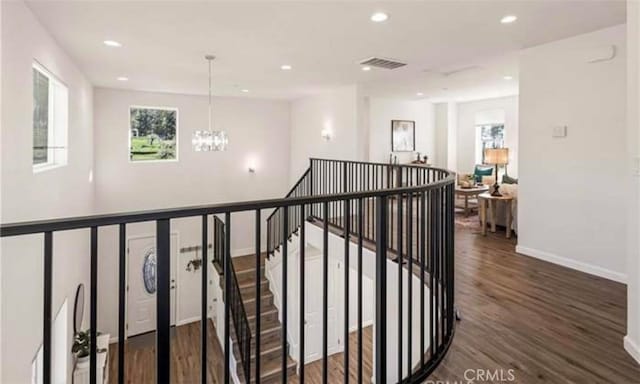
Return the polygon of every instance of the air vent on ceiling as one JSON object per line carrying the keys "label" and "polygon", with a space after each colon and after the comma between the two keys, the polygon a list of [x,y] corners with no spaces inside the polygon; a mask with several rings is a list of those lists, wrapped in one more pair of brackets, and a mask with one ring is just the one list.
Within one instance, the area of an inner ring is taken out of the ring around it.
{"label": "air vent on ceiling", "polygon": [[407,65],[404,63],[390,59],[381,58],[377,57],[371,57],[360,62],[361,65],[365,65],[370,66],[387,69],[395,69]]}

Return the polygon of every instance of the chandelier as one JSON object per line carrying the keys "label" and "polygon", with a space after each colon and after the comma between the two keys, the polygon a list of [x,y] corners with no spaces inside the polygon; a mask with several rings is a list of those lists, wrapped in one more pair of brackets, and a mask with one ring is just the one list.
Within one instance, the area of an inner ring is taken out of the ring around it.
{"label": "chandelier", "polygon": [[212,55],[206,55],[205,58],[208,62],[209,75],[208,92],[208,130],[198,130],[193,133],[192,138],[192,146],[195,152],[222,151],[226,150],[228,143],[228,138],[225,130],[215,131],[212,128],[212,62],[216,57]]}

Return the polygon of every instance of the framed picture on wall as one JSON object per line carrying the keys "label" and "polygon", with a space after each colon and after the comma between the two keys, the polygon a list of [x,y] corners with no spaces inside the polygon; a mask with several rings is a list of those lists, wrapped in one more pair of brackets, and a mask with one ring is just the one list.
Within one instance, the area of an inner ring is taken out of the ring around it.
{"label": "framed picture on wall", "polygon": [[415,151],[415,121],[405,120],[391,120],[391,127],[392,152],[411,152]]}

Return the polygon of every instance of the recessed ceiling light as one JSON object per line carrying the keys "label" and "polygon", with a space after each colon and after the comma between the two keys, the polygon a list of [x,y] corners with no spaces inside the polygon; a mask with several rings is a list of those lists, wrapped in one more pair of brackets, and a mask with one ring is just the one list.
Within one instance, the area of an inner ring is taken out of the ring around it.
{"label": "recessed ceiling light", "polygon": [[241,92],[246,93],[250,92],[249,91],[248,89],[242,89]]}
{"label": "recessed ceiling light", "polygon": [[506,80],[512,80],[513,78],[512,76],[506,75],[508,76],[504,76],[503,79]]}
{"label": "recessed ceiling light", "polygon": [[121,47],[122,45],[122,44],[116,41],[112,40],[105,40],[103,43],[108,46],[111,47]]}
{"label": "recessed ceiling light", "polygon": [[291,70],[292,68],[292,66],[290,65],[284,64],[286,65],[282,65],[281,68],[283,70]]}
{"label": "recessed ceiling light", "polygon": [[383,22],[387,20],[388,19],[388,15],[386,13],[382,12],[377,12],[373,14],[372,13],[371,19],[370,17],[371,21],[376,22]]}
{"label": "recessed ceiling light", "polygon": [[128,81],[129,79],[130,78],[123,76],[117,77],[117,80],[120,81]]}
{"label": "recessed ceiling light", "polygon": [[371,67],[369,66],[363,66],[362,69],[362,71],[370,71],[371,69]]}
{"label": "recessed ceiling light", "polygon": [[424,96],[424,93],[420,92],[418,92],[417,91],[416,96]]}
{"label": "recessed ceiling light", "polygon": [[509,24],[514,22],[517,20],[517,16],[513,15],[506,15],[499,21],[503,24]]}

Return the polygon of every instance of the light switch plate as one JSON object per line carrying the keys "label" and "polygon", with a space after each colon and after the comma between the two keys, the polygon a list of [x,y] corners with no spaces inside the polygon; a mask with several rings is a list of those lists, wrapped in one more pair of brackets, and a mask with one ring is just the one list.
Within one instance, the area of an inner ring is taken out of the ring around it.
{"label": "light switch plate", "polygon": [[567,126],[556,126],[554,127],[553,128],[552,137],[557,138],[563,138],[567,136]]}
{"label": "light switch plate", "polygon": [[634,176],[640,176],[640,156],[635,156],[633,159],[632,171]]}

